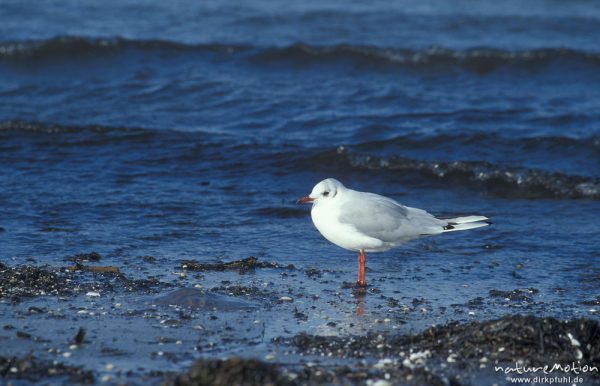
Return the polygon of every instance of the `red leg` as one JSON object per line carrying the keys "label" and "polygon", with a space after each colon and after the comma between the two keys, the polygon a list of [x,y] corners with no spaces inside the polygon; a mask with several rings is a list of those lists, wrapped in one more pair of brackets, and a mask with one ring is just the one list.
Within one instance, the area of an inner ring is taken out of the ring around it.
{"label": "red leg", "polygon": [[366,258],[364,250],[360,250],[358,257],[358,275],[357,286],[360,287],[365,287],[367,286],[365,277],[366,267]]}

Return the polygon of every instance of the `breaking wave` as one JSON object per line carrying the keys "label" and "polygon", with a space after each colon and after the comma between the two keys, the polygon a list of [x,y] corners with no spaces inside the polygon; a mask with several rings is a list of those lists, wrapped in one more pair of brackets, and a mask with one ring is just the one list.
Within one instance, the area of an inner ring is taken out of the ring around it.
{"label": "breaking wave", "polygon": [[70,58],[85,55],[103,55],[124,52],[130,49],[159,52],[222,53],[248,59],[254,63],[268,63],[280,61],[290,61],[297,64],[324,63],[335,61],[344,61],[376,68],[394,66],[438,69],[448,67],[459,67],[471,71],[484,73],[506,65],[513,65],[528,68],[532,66],[542,66],[557,62],[565,63],[574,62],[600,66],[600,53],[553,47],[531,50],[513,51],[482,47],[463,50],[454,50],[441,47],[432,47],[421,50],[411,50],[348,44],[328,46],[309,45],[301,43],[282,47],[262,47],[219,43],[205,44],[190,44],[161,40],[139,40],[116,38],[55,37],[51,39],[41,40],[4,42],[0,43],[0,60],[37,60],[41,58]]}
{"label": "breaking wave", "polygon": [[315,157],[320,164],[332,165],[341,170],[356,169],[401,172],[404,176],[408,175],[444,181],[449,184],[464,185],[475,185],[485,188],[492,194],[510,198],[543,198],[600,199],[600,180],[593,178],[525,168],[511,167],[506,167],[483,161],[469,161],[437,162],[423,161],[395,156],[378,156],[349,151],[343,147],[339,147],[335,150],[321,153]]}

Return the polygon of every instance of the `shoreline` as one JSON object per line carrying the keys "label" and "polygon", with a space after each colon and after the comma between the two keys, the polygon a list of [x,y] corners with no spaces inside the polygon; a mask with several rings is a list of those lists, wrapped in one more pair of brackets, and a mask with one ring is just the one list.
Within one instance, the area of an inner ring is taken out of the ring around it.
{"label": "shoreline", "polygon": [[[370,385],[462,385],[482,381],[508,385],[510,377],[583,377],[586,384],[600,384],[600,322],[593,318],[573,318],[563,321],[551,316],[535,316],[525,310],[490,319],[450,321],[413,332],[402,328],[414,314],[417,322],[428,299],[415,299],[411,307],[398,304],[375,287],[358,294],[341,282],[340,288],[354,296],[348,326],[332,319],[320,330],[309,323],[311,307],[317,308],[324,299],[309,297],[300,300],[297,294],[249,285],[245,286],[226,280],[211,288],[193,288],[153,278],[133,280],[118,270],[90,264],[99,262],[100,256],[85,254],[68,259],[73,265],[58,268],[28,265],[11,267],[0,264],[0,307],[8,312],[0,337],[6,351],[0,353],[0,378],[9,383],[34,384],[48,378],[59,384],[93,384],[146,383],[160,385],[227,384],[296,385],[320,383]],[[208,265],[186,261],[180,263],[186,275],[227,275],[244,281],[258,269],[284,278],[299,269],[251,258]],[[360,330],[352,329],[368,318],[359,311],[364,298],[378,300],[405,313],[384,319],[373,319]],[[534,289],[520,291],[490,292],[486,298],[524,303],[537,294]],[[324,274],[315,270],[301,272],[311,280]],[[119,368],[118,361],[133,361],[129,368]],[[482,297],[477,303],[479,307],[487,307]],[[538,369],[519,374],[519,366],[523,369]],[[148,341],[139,341],[145,336],[155,336]],[[189,341],[189,334],[197,334],[194,341]]]}

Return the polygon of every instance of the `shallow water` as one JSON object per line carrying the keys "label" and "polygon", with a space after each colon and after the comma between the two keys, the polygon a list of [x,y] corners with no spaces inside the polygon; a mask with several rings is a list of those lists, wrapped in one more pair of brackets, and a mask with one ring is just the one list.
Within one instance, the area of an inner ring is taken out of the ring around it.
{"label": "shallow water", "polygon": [[[536,0],[524,7],[518,2],[403,2],[347,5],[336,1],[307,2],[287,7],[267,1],[245,4],[181,1],[171,3],[123,1],[98,4],[63,1],[38,6],[26,1],[7,1],[0,8],[0,197],[0,261],[11,266],[25,264],[66,266],[65,256],[97,250],[102,256],[101,264],[116,266],[131,278],[156,277],[177,287],[219,288],[225,284],[264,288],[269,293],[244,296],[268,308],[264,317],[230,314],[232,323],[249,323],[248,331],[205,355],[194,351],[195,339],[188,338],[193,321],[178,329],[186,361],[148,360],[154,347],[141,344],[147,352],[127,359],[129,368],[180,369],[196,356],[240,354],[263,356],[273,350],[269,339],[301,332],[348,335],[379,328],[415,332],[431,324],[455,320],[484,319],[518,311],[567,318],[597,317],[598,307],[586,303],[600,295],[600,220],[600,52],[597,45],[600,9],[595,2],[560,3]],[[367,281],[377,290],[359,301],[343,283],[355,280],[357,257],[326,242],[312,226],[308,209],[294,203],[324,177],[336,177],[352,188],[376,192],[439,215],[484,214],[493,219],[493,227],[423,239],[385,253],[367,255]],[[129,345],[156,328],[164,309],[143,320],[132,321],[107,298],[89,299],[82,295],[66,303],[73,309],[96,301],[91,307],[105,307],[110,318],[76,320],[100,337],[123,323],[135,323]],[[263,269],[241,275],[230,271],[181,277],[181,262],[236,260],[252,255],[282,265],[293,264],[297,270]],[[155,294],[112,294],[140,312],[170,290]],[[490,296],[490,290],[531,289],[525,302]],[[52,336],[45,317],[26,318],[32,331]],[[19,324],[18,307],[2,303],[6,323]],[[42,297],[29,301],[46,309],[61,308],[59,299]],[[276,303],[289,292],[295,303]],[[223,339],[223,329],[215,327],[214,339]],[[389,296],[400,302],[388,308]],[[152,265],[139,256],[154,256]],[[391,323],[375,323],[391,316]]]}

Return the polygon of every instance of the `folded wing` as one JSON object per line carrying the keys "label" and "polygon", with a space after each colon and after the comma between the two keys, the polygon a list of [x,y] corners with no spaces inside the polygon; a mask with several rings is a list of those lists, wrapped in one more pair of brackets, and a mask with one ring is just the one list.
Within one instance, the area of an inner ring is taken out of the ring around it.
{"label": "folded wing", "polygon": [[401,243],[425,235],[442,233],[447,222],[436,218],[432,215],[423,210],[404,206],[393,200],[376,194],[359,192],[353,192],[354,197],[341,207],[339,221],[352,226],[361,233],[390,244]]}

